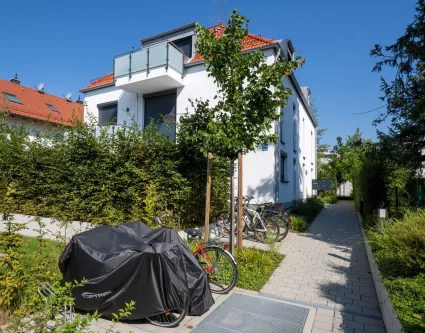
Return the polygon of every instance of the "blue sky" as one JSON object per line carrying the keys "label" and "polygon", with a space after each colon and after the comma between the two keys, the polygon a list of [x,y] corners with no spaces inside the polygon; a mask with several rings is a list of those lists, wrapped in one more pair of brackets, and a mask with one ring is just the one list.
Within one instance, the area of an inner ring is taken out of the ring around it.
{"label": "blue sky", "polygon": [[[260,1],[226,0],[223,6],[227,14],[235,7],[251,20],[251,32],[275,39],[290,38],[295,47],[306,60],[306,65],[295,74],[301,85],[308,85],[317,101],[320,114],[320,128],[328,128],[323,142],[333,145],[337,136],[347,137],[359,126],[366,137],[376,138],[376,130],[371,124],[380,111],[362,115],[353,115],[353,113],[366,111],[382,105],[379,75],[371,72],[375,60],[368,56],[375,43],[389,45],[404,33],[406,26],[413,20],[415,0],[360,0],[356,1],[324,0],[289,1],[285,0],[264,0]],[[122,53],[140,45],[139,39],[195,21],[207,26],[213,26],[221,16],[213,0],[149,1],[135,1],[75,0],[71,2],[38,0],[6,1],[1,5],[0,20],[2,27],[2,48],[0,54],[0,78],[9,79],[17,72],[23,85],[32,86],[44,81],[46,92],[62,95],[71,90],[75,99],[89,80],[111,72],[113,56]],[[391,71],[383,73],[391,78]]]}

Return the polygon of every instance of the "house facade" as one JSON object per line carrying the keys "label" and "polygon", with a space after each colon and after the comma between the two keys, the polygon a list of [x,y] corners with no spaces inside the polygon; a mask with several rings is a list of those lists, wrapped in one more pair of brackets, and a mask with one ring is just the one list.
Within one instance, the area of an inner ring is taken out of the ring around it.
{"label": "house facade", "polygon": [[64,98],[45,93],[43,88],[39,90],[21,85],[20,81],[15,77],[9,81],[0,79],[0,111],[6,112],[8,124],[13,127],[24,126],[28,133],[30,139],[33,139],[40,132],[54,130],[62,134],[67,126],[72,126],[73,119],[83,121],[84,117],[84,106],[82,101],[78,102],[73,102]]}
{"label": "house facade", "polygon": [[[92,82],[80,91],[85,95],[85,117],[93,117],[98,120],[99,127],[108,123],[119,126],[134,119],[142,128],[152,120],[162,122],[164,115],[167,122],[178,122],[181,115],[192,111],[188,99],[209,99],[212,103],[217,92],[217,87],[206,71],[202,57],[195,50],[196,35],[195,30],[195,22],[182,27],[141,40],[142,48],[119,55],[114,58],[113,72]],[[275,123],[272,130],[278,133],[278,143],[265,145],[244,156],[244,195],[252,195],[260,202],[270,201],[284,203],[287,207],[291,206],[293,201],[306,198],[312,195],[312,179],[316,178],[316,123],[309,107],[310,89],[300,87],[293,73],[290,77],[282,78],[282,84],[293,91],[284,109],[275,112],[283,112],[279,122]],[[267,63],[271,64],[279,58],[290,60],[294,55],[295,51],[290,40],[274,40],[251,34],[243,40],[243,52],[249,52],[261,48],[265,55]],[[223,26],[217,26],[210,29],[219,37],[223,30]],[[171,136],[174,140],[178,133],[174,132]]]}

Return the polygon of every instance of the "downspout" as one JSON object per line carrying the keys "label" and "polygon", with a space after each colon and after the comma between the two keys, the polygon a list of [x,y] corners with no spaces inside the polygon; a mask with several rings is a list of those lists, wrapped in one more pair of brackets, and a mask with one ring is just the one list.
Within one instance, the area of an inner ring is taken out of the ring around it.
{"label": "downspout", "polygon": [[139,128],[139,95],[140,94],[136,93],[136,113],[137,125],[138,130]]}
{"label": "downspout", "polygon": [[[276,142],[275,155],[275,161],[274,165],[275,173],[274,182],[275,180],[274,193],[274,201],[275,203],[279,202],[280,187],[279,176],[280,171],[279,164],[279,160],[280,156],[279,151],[279,138],[277,144]],[[275,62],[277,62],[280,56],[281,50],[280,44],[277,48],[277,52],[275,60]],[[278,134],[280,138],[280,131],[283,130],[279,128],[281,123],[280,118],[278,122],[275,126],[278,130]]]}

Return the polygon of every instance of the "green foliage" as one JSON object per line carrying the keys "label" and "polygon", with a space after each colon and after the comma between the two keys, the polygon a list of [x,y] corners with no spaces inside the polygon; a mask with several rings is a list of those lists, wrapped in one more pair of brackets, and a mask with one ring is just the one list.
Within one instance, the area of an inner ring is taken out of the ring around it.
{"label": "green foliage", "polygon": [[309,225],[304,217],[296,215],[291,215],[291,230],[295,232],[305,232],[308,228]]}
{"label": "green foliage", "polygon": [[371,52],[371,56],[379,59],[373,70],[379,72],[388,67],[395,69],[389,73],[396,72],[395,77],[388,80],[381,78],[381,90],[383,94],[382,100],[387,103],[387,110],[374,122],[378,124],[389,118],[391,122],[389,133],[381,136],[387,140],[396,142],[402,146],[400,157],[406,161],[413,168],[420,167],[425,158],[421,151],[425,146],[425,117],[423,112],[425,105],[425,78],[424,74],[425,66],[425,47],[423,43],[425,36],[425,0],[417,0],[416,14],[412,23],[407,27],[404,35],[398,38],[394,44],[384,47],[377,44]]}
{"label": "green foliage", "polygon": [[345,200],[352,201],[354,199],[353,196],[337,196],[337,200]]}
{"label": "green foliage", "polygon": [[368,238],[370,244],[376,261],[383,276],[383,281],[389,292],[390,297],[399,318],[406,332],[421,332],[425,330],[425,214],[425,210],[420,209],[416,211],[407,211],[404,215],[402,219],[393,219],[384,222],[380,231],[376,224],[376,217],[372,216],[366,219],[366,223],[369,229]]}
{"label": "green foliage", "polygon": [[406,333],[410,333],[425,332],[425,275],[421,274],[414,278],[406,278],[384,279],[384,283],[389,292],[391,301],[397,313],[399,319]]}
{"label": "green foliage", "polygon": [[329,191],[324,191],[317,196],[317,200],[318,199],[324,204],[333,204],[337,203],[338,199],[334,191],[327,190]]}
{"label": "green foliage", "polygon": [[[382,226],[382,231],[370,232],[368,237],[373,250],[376,254],[377,262],[378,260],[389,264],[384,266],[390,270],[385,269],[385,275],[390,276],[397,275],[401,273],[405,276],[414,276],[420,274],[425,274],[425,210],[421,209],[416,211],[407,211],[401,220],[396,219],[385,221]],[[393,275],[392,271],[393,269],[397,271]]]}
{"label": "green foliage", "polygon": [[[56,132],[48,131],[40,132],[35,140],[29,141],[25,127],[11,128],[5,119],[0,125],[0,195],[0,210],[8,207],[9,211],[40,216],[53,217],[61,221],[82,221],[97,224],[116,224],[133,220],[142,220],[150,224],[153,216],[166,212],[176,215],[186,224],[198,223],[204,219],[205,188],[206,178],[205,170],[206,158],[187,142],[172,142],[167,137],[156,131],[154,123],[142,130],[134,123],[126,124],[115,130],[114,135],[109,134],[112,130],[106,126],[96,138],[93,134],[96,124],[92,120],[84,124],[76,123],[74,127],[66,129],[66,134],[62,139]],[[228,198],[228,172],[222,171],[228,167],[227,161],[216,158],[213,167],[212,201],[211,216],[225,208]]]}
{"label": "green foliage", "polygon": [[205,59],[208,75],[212,77],[218,88],[218,92],[213,101],[195,99],[190,102],[195,112],[181,117],[181,126],[186,133],[185,140],[190,141],[204,153],[210,152],[223,157],[233,156],[240,150],[247,152],[254,150],[259,145],[277,141],[277,136],[272,130],[273,123],[278,120],[281,114],[279,110],[286,104],[290,89],[282,86],[282,78],[289,75],[299,66],[303,63],[299,57],[294,61],[277,61],[272,64],[267,64],[262,49],[242,54],[243,45],[241,40],[248,35],[248,19],[235,10],[230,15],[227,25],[223,27],[223,33],[219,39],[206,28],[198,25],[196,31],[198,35],[196,43],[197,52]]}
{"label": "green foliage", "polygon": [[265,251],[260,249],[244,247],[244,248],[235,250],[235,257],[238,267],[238,277],[237,286],[244,289],[259,291],[265,284],[284,258],[284,255],[274,251]]}

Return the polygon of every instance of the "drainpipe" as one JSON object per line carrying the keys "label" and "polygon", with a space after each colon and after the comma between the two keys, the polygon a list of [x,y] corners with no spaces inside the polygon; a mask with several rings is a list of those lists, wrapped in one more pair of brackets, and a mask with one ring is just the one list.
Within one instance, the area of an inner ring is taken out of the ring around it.
{"label": "drainpipe", "polygon": [[136,113],[137,125],[138,130],[139,128],[139,95],[137,92],[136,97]]}

